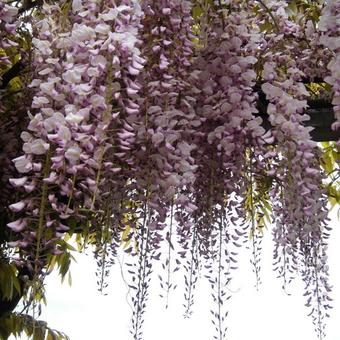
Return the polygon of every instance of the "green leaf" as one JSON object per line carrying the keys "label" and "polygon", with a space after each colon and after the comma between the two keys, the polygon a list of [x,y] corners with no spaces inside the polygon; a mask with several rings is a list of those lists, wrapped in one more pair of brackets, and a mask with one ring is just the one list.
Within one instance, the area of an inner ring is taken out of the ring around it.
{"label": "green leaf", "polygon": [[46,331],[45,327],[40,327],[40,325],[38,324],[34,326],[33,333],[32,335],[34,340],[45,340],[45,335]]}
{"label": "green leaf", "polygon": [[19,281],[17,277],[17,270],[15,266],[11,264],[0,261],[0,294],[2,297],[10,300],[13,296],[17,292],[19,295],[21,290]]}
{"label": "green leaf", "polygon": [[261,32],[268,32],[272,31],[274,26],[273,25],[273,24],[269,22],[265,22],[265,23],[259,25]]}
{"label": "green leaf", "polygon": [[321,160],[321,164],[324,169],[326,172],[327,173],[331,173],[334,168],[334,161],[332,156],[329,152],[325,152],[322,156]]}
{"label": "green leaf", "polygon": [[198,6],[194,6],[192,10],[192,14],[194,19],[196,19],[201,18],[199,17],[203,14],[203,10],[202,7]]}
{"label": "green leaf", "polygon": [[70,271],[68,274],[68,282],[69,286],[72,286],[72,276]]}
{"label": "green leaf", "polygon": [[59,270],[59,274],[61,275],[62,281],[63,283],[65,276],[69,270],[69,269],[71,262],[71,255],[68,253],[64,253],[59,256],[59,262],[58,260]]}
{"label": "green leaf", "polygon": [[287,5],[286,11],[288,15],[288,16],[293,17],[297,15],[299,11],[298,12],[298,8],[297,5],[295,1],[291,1],[288,6]]}
{"label": "green leaf", "polygon": [[50,329],[47,334],[46,340],[54,340],[63,339],[61,338],[60,337],[55,335]]}

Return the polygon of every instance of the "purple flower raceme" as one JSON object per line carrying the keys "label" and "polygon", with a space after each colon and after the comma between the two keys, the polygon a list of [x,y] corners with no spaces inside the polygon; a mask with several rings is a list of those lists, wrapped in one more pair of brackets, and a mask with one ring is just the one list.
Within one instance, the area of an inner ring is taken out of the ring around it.
{"label": "purple flower raceme", "polygon": [[18,156],[21,152],[21,146],[20,135],[27,123],[27,109],[30,105],[30,91],[26,89],[22,89],[18,90],[25,82],[18,81],[15,73],[24,68],[24,61],[28,53],[22,45],[23,38],[19,32],[20,25],[18,9],[9,2],[5,1],[0,1],[0,66],[1,70],[0,81],[0,163],[1,170],[0,179],[1,186],[0,201],[0,213],[4,216],[2,219],[5,224],[6,218],[11,213],[8,208],[9,204],[13,202],[13,188],[9,181],[15,172],[15,168],[12,159]]}
{"label": "purple flower raceme", "polygon": [[249,183],[244,176],[248,166],[247,152],[254,148],[262,149],[265,140],[269,135],[265,136],[265,131],[261,125],[262,119],[255,116],[257,112],[256,103],[257,96],[253,89],[257,77],[253,65],[257,62],[256,53],[260,41],[257,29],[253,29],[247,10],[242,10],[237,2],[231,2],[233,12],[224,18],[227,12],[221,8],[201,17],[200,25],[204,34],[193,62],[193,70],[189,79],[192,85],[192,97],[196,98],[195,107],[196,116],[192,121],[193,129],[192,138],[196,146],[192,153],[196,168],[194,185],[176,199],[181,200],[185,210],[181,209],[177,212],[178,232],[182,249],[181,256],[186,258],[185,264],[187,288],[185,296],[186,302],[185,316],[190,316],[197,276],[200,262],[206,267],[207,276],[214,291],[213,298],[218,310],[213,316],[219,340],[223,338],[225,333],[222,321],[225,317],[224,302],[230,297],[225,288],[230,281],[232,269],[236,268],[236,251],[245,235],[249,235],[248,224],[239,233],[235,231],[237,223],[244,222],[245,216],[243,205]]}
{"label": "purple flower raceme", "polygon": [[[265,82],[261,88],[269,102],[267,110],[277,145],[277,154],[275,174],[277,178],[276,184],[273,188],[272,195],[274,201],[273,210],[276,226],[273,231],[274,239],[276,244],[274,259],[278,268],[279,275],[283,278],[284,287],[300,272],[306,285],[307,305],[312,309],[311,314],[317,332],[321,338],[324,333],[324,317],[328,315],[330,286],[327,279],[328,275],[328,270],[323,261],[327,247],[327,198],[321,182],[326,178],[321,171],[317,162],[318,154],[316,143],[311,140],[310,134],[311,128],[303,126],[303,121],[308,120],[308,116],[303,113],[307,106],[307,99],[309,95],[301,79],[306,75],[298,68],[295,56],[298,52],[299,46],[297,42],[292,42],[283,54],[267,54],[263,75]],[[281,44],[283,36],[293,34],[297,37],[302,35],[301,28],[294,26],[290,21],[286,13],[280,5],[275,5],[277,24],[283,34],[271,38],[268,44]],[[286,71],[282,72],[284,66]]]}
{"label": "purple flower raceme", "polygon": [[[132,331],[135,340],[141,340],[143,320],[154,260],[163,260],[163,273],[159,279],[167,300],[173,286],[172,276],[182,264],[185,270],[185,315],[190,317],[199,269],[203,269],[214,291],[213,299],[218,311],[212,313],[218,340],[225,338],[224,317],[224,302],[230,297],[226,288],[237,265],[237,249],[251,236],[254,270],[259,284],[261,237],[265,220],[274,215],[275,258],[279,275],[286,284],[300,272],[306,284],[307,305],[311,305],[313,320],[320,337],[324,331],[323,319],[327,314],[330,287],[327,280],[326,252],[327,220],[326,196],[322,187],[324,176],[319,167],[316,145],[310,138],[310,129],[303,126],[309,93],[303,83],[306,73],[313,78],[324,77],[333,86],[335,111],[337,115],[337,84],[338,39],[334,39],[337,4],[331,1],[324,8],[320,23],[321,34],[315,31],[308,21],[293,22],[287,14],[285,1],[267,1],[264,7],[257,2],[229,1],[205,2],[206,8],[193,17],[192,1],[168,0],[101,0],[66,0],[53,4],[44,4],[40,15],[34,18],[32,44],[34,48],[30,89],[34,94],[28,115],[29,124],[21,134],[23,153],[12,159],[18,174],[8,181],[18,191],[18,198],[8,206],[15,217],[8,225],[15,236],[10,245],[18,248],[37,274],[43,270],[46,253],[59,254],[63,252],[60,241],[69,229],[96,235],[95,254],[100,270],[99,283],[103,291],[109,266],[113,263],[119,245],[135,256],[130,264],[133,311]],[[0,1],[0,25],[14,22],[15,10]],[[266,132],[258,115],[258,109],[267,110],[272,129]],[[322,42],[335,54],[326,71],[319,66],[327,64],[331,51],[323,55]],[[311,40],[308,47],[304,46],[305,36]],[[296,57],[303,53],[303,62]]]}
{"label": "purple flower raceme", "polygon": [[[225,200],[225,195],[235,191],[242,196],[242,174],[245,164],[245,149],[264,143],[261,139],[265,132],[261,125],[262,119],[255,117],[257,96],[252,88],[255,84],[256,74],[253,68],[257,60],[253,55],[258,46],[258,36],[255,31],[250,31],[248,27],[249,23],[246,12],[236,12],[228,17],[223,27],[219,14],[213,17],[215,24],[207,34],[207,45],[200,50],[194,65],[195,69],[191,77],[197,98],[196,111],[197,117],[195,121],[195,142],[198,146],[195,151],[195,160],[198,167],[195,185],[195,190],[205,195],[214,201],[213,205],[220,204]],[[218,179],[223,185],[215,184],[219,191],[211,195],[210,191],[209,182]],[[209,200],[202,200],[200,196],[196,196],[198,204],[204,205],[209,204]]]}
{"label": "purple flower raceme", "polygon": [[332,60],[328,63],[327,67],[330,72],[329,76],[325,78],[325,81],[331,85],[334,91],[332,103],[333,105],[336,121],[333,126],[334,130],[340,129],[340,59],[340,39],[339,35],[340,25],[340,5],[338,1],[330,0],[325,5],[322,11],[318,26],[318,29],[321,33],[320,43],[331,51],[333,55]]}
{"label": "purple flower raceme", "polygon": [[[191,95],[188,79],[194,50],[192,28],[191,5],[190,1],[168,0],[159,1],[151,0],[141,1],[144,17],[141,23],[143,27],[141,38],[143,42],[141,47],[142,57],[146,60],[143,71],[137,76],[138,86],[132,84],[131,95],[138,91],[142,99],[140,103],[140,110],[136,112],[135,120],[130,122],[136,136],[133,154],[134,171],[131,175],[135,182],[135,186],[139,195],[136,199],[143,201],[143,207],[140,218],[144,222],[139,226],[138,243],[140,247],[138,258],[138,267],[135,271],[133,280],[138,282],[134,304],[133,331],[136,338],[140,335],[145,303],[151,270],[151,258],[160,258],[160,247],[164,240],[168,243],[168,254],[171,253],[172,242],[175,242],[174,227],[166,228],[166,218],[169,217],[173,222],[173,214],[177,207],[177,197],[184,188],[191,187],[195,179],[194,172],[196,168],[191,153],[195,146],[190,139],[191,122],[195,115],[193,104],[194,100]],[[166,273],[170,272],[173,260],[170,254],[166,260]],[[168,296],[170,287],[170,275],[165,281]]]}
{"label": "purple flower raceme", "polygon": [[[145,46],[142,50],[143,56],[147,61],[143,72],[138,78],[141,85],[141,92],[144,97],[140,113],[138,130],[136,143],[144,146],[143,151],[138,155],[143,177],[140,182],[146,181],[150,195],[149,200],[157,205],[157,202],[171,202],[178,190],[185,186],[190,186],[193,182],[195,169],[190,158],[191,152],[195,147],[188,140],[190,125],[195,113],[193,109],[193,98],[189,96],[190,84],[186,81],[190,73],[191,59],[193,55],[191,6],[189,1],[164,1],[160,2],[144,1],[143,6],[145,17],[143,21],[143,41]],[[154,16],[161,18],[158,25],[154,25]]]}
{"label": "purple flower raceme", "polygon": [[[38,32],[32,40],[34,47],[35,76],[30,86],[35,92],[32,104],[31,118],[27,130],[22,133],[23,147],[24,154],[13,161],[17,170],[25,179],[13,179],[12,184],[28,192],[24,201],[10,206],[11,210],[22,214],[18,220],[8,226],[17,231],[16,224],[25,225],[20,234],[23,240],[29,239],[35,242],[35,247],[43,249],[47,243],[52,249],[56,245],[48,241],[62,236],[66,229],[64,223],[71,217],[82,220],[94,213],[105,214],[102,210],[101,197],[125,180],[121,178],[119,169],[123,166],[128,167],[126,154],[117,152],[120,144],[130,142],[124,137],[127,133],[129,112],[136,101],[136,94],[129,100],[126,95],[129,89],[123,84],[131,84],[143,66],[143,59],[140,57],[138,31],[139,22],[142,14],[139,4],[133,1],[122,1],[118,7],[113,1],[101,6],[91,1],[81,3],[74,1],[70,15],[59,17],[60,9],[64,3],[53,5],[45,4],[43,8],[44,18],[35,23]],[[29,247],[25,247],[29,253]]]}
{"label": "purple flower raceme", "polygon": [[[9,4],[8,5],[6,1],[2,0],[0,2],[0,49],[6,49],[14,46],[18,46],[17,42],[16,42],[11,38],[16,34],[16,30],[19,24],[17,18],[18,14],[18,10],[16,7]],[[1,63],[11,64],[11,62],[6,54],[1,53],[0,60]]]}

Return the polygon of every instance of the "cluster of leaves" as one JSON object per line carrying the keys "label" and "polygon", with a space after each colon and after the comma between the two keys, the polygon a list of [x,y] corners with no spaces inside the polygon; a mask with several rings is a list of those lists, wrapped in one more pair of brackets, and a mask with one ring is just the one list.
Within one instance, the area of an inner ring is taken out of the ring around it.
{"label": "cluster of leaves", "polygon": [[[321,142],[322,146],[321,165],[325,171],[327,175],[327,181],[325,182],[325,186],[329,200],[329,203],[332,208],[340,206],[340,170],[338,165],[340,161],[340,154],[335,142]],[[338,209],[338,217],[340,217],[340,212]]]}
{"label": "cluster of leaves", "polygon": [[36,340],[69,340],[68,336],[60,332],[52,329],[48,327],[46,323],[42,321],[38,321],[28,315],[25,315],[13,313],[10,316],[0,319],[0,333],[1,339],[6,340],[12,335],[16,337],[20,336],[24,336]]}

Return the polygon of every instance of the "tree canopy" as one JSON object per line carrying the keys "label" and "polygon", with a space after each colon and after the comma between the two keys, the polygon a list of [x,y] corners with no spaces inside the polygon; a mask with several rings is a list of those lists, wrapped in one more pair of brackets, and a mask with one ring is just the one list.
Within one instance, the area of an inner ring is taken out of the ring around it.
{"label": "tree canopy", "polygon": [[[0,0],[0,297],[0,336],[5,339],[24,331],[35,339],[65,339],[66,335],[48,328],[44,322],[35,320],[44,297],[44,279],[53,270],[58,270],[63,279],[68,273],[74,248],[69,240],[74,236],[79,251],[92,245],[98,265],[98,283],[100,291],[105,292],[107,276],[119,250],[129,254],[126,266],[133,307],[131,330],[133,340],[142,340],[142,328],[155,261],[162,262],[159,278],[162,296],[167,302],[182,272],[186,288],[184,299],[186,317],[191,316],[196,283],[201,273],[210,281],[215,309],[212,314],[216,340],[226,339],[228,287],[237,267],[238,249],[246,243],[252,246],[252,261],[256,284],[260,284],[261,258],[261,239],[270,226],[274,244],[274,268],[284,288],[296,277],[302,278],[305,285],[306,306],[319,340],[325,336],[325,322],[331,308],[331,285],[328,278],[327,245],[330,231],[328,212],[340,203],[339,139],[340,132],[340,3],[335,0],[274,0]],[[20,300],[25,306],[23,313],[12,312]]]}

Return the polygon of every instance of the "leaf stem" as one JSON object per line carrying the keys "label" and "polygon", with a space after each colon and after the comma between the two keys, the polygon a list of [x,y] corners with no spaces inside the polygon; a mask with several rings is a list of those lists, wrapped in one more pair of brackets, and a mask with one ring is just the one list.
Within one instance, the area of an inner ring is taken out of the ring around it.
{"label": "leaf stem", "polygon": [[272,12],[268,7],[262,0],[258,0],[258,1],[261,5],[266,11],[270,16],[272,19],[274,24],[277,31],[278,33],[280,30],[279,26]]}

